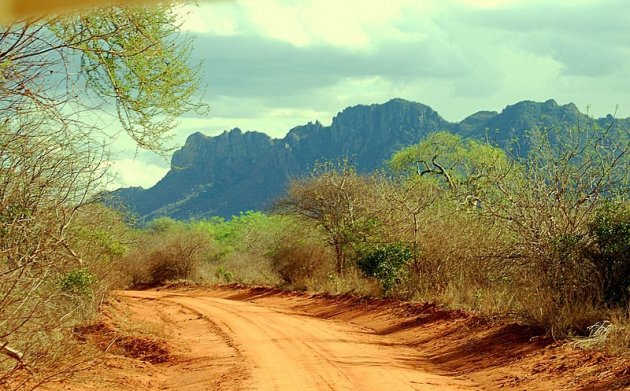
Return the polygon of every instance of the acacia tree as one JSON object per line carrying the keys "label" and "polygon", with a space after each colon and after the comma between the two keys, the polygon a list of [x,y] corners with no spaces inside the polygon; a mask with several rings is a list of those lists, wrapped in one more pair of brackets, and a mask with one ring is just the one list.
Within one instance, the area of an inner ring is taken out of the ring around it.
{"label": "acacia tree", "polygon": [[336,258],[336,271],[338,275],[343,275],[348,268],[347,253],[349,245],[358,240],[364,239],[370,228],[374,225],[375,221],[372,217],[376,211],[374,203],[370,203],[370,194],[375,188],[375,177],[360,176],[354,168],[345,161],[337,165],[329,163],[318,165],[312,175],[302,179],[295,179],[290,182],[286,196],[277,203],[276,207],[279,212],[297,215],[314,223],[323,230],[329,245],[333,248]]}
{"label": "acacia tree", "polygon": [[394,154],[388,164],[389,168],[396,174],[409,177],[417,176],[432,178],[445,190],[449,190],[451,195],[459,199],[462,204],[469,205],[474,205],[489,201],[492,197],[489,184],[506,177],[514,178],[516,168],[514,164],[502,150],[496,147],[470,139],[463,139],[459,136],[448,132],[437,132],[429,135],[426,139],[415,145],[405,148]]}
{"label": "acacia tree", "polygon": [[[396,221],[388,221],[386,225],[393,227],[398,231],[393,233],[396,237],[403,238],[411,245],[412,267],[419,269],[418,262],[418,258],[421,246],[419,241],[421,232],[423,228],[423,222],[422,215],[437,202],[444,192],[434,180],[429,180],[414,176],[409,178],[403,177],[396,178],[387,183],[385,188],[380,191],[381,197],[384,198],[384,204],[387,208],[385,215],[389,216],[389,220],[398,220]],[[403,230],[398,230],[401,226]]]}
{"label": "acacia tree", "polygon": [[404,148],[393,155],[387,165],[399,183],[386,195],[389,202],[400,215],[398,226],[401,233],[409,233],[405,238],[413,250],[407,289],[423,294],[435,295],[444,292],[449,286],[455,289],[466,286],[472,289],[484,288],[503,277],[505,267],[501,264],[511,256],[507,246],[502,245],[502,232],[491,226],[481,212],[486,204],[497,202],[497,193],[488,185],[499,178],[515,176],[519,169],[503,151],[496,147],[473,140],[464,139],[457,135],[446,132],[437,132],[428,135],[421,143]]}
{"label": "acacia tree", "polygon": [[77,214],[103,184],[102,179],[106,171],[106,145],[102,140],[105,136],[91,118],[97,113],[115,112],[121,126],[141,147],[165,152],[164,140],[180,113],[202,107],[192,99],[198,83],[196,70],[187,65],[191,43],[178,36],[177,17],[166,4],[155,8],[136,7],[130,8],[114,7],[61,17],[49,17],[17,21],[0,28],[0,354],[0,382],[4,386],[36,385],[59,376],[64,372],[58,364],[52,373],[49,363],[63,356],[70,356],[66,373],[75,369],[80,360],[65,350],[72,339],[67,336],[86,308],[80,296],[89,292],[76,286],[89,285],[92,280],[86,258],[87,250],[81,247],[75,224]]}

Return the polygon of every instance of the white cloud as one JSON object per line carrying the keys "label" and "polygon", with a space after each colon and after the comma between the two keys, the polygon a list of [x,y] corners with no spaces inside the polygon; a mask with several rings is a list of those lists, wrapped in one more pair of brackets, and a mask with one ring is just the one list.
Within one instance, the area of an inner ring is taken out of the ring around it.
{"label": "white cloud", "polygon": [[273,0],[257,0],[242,3],[244,11],[247,15],[250,22],[254,24],[262,35],[272,38],[292,43],[297,46],[303,46],[311,43],[311,38],[303,24],[303,19],[300,11],[303,9],[295,5],[286,4]]}
{"label": "white cloud", "polygon": [[493,9],[503,7],[520,3],[523,3],[523,0],[455,0],[452,2],[459,5],[463,5],[468,7],[486,9]]}
{"label": "white cloud", "polygon": [[184,5],[177,7],[176,12],[182,21],[181,30],[199,34],[232,35],[242,33],[239,21],[243,21],[238,13],[239,9],[235,2],[229,1],[213,1],[200,5]]}
{"label": "white cloud", "polygon": [[126,159],[115,160],[110,162],[110,168],[108,172],[109,182],[106,187],[111,190],[122,187],[141,186],[145,188],[151,187],[165,175],[168,171],[168,165],[163,165],[151,164],[137,159],[125,158]]}
{"label": "white cloud", "polygon": [[253,35],[276,39],[301,47],[319,44],[358,49],[370,49],[375,42],[395,36],[401,38],[413,36],[407,32],[402,32],[392,23],[411,9],[428,17],[431,10],[436,8],[431,1],[413,0],[392,0],[386,2],[367,1],[360,4],[349,1],[325,0],[251,0],[234,2],[210,2],[196,6],[184,6],[178,11],[185,21],[182,29],[196,33],[220,35]]}

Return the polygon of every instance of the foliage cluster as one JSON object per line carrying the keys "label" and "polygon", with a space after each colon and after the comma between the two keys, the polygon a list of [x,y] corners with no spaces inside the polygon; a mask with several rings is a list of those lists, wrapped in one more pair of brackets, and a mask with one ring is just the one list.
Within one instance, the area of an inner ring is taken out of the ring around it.
{"label": "foliage cluster", "polygon": [[630,301],[630,202],[618,204],[607,204],[596,214],[594,219],[589,224],[589,233],[594,239],[594,244],[589,250],[587,256],[592,263],[601,281],[603,300],[607,303],[619,305]]}
{"label": "foliage cluster", "polygon": [[261,283],[274,284],[279,281],[278,274],[272,268],[272,254],[278,239],[286,230],[289,224],[289,219],[278,216],[271,216],[258,212],[246,212],[227,220],[220,218],[182,222],[167,218],[156,219],[143,229],[137,232],[138,238],[125,258],[125,271],[129,284],[137,286],[158,285],[170,281],[182,279],[200,283]]}
{"label": "foliage cluster", "polygon": [[362,272],[367,276],[376,278],[382,286],[385,292],[389,291],[404,278],[403,274],[409,261],[412,259],[412,253],[410,247],[400,243],[393,243],[381,246],[377,246],[358,259],[357,265]]}
{"label": "foliage cluster", "polygon": [[169,281],[182,280],[191,280],[197,277],[201,265],[211,253],[212,243],[210,236],[196,227],[168,219],[160,219],[151,224],[143,235],[142,234],[124,259],[125,272],[130,280],[130,284],[135,287],[156,286]]}

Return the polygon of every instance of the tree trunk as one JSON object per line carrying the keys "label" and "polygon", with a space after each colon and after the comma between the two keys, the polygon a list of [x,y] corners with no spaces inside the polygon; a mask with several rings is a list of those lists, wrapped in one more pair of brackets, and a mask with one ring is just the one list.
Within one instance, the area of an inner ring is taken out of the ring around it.
{"label": "tree trunk", "polygon": [[336,259],[336,271],[338,276],[342,276],[344,274],[345,264],[345,255],[343,251],[342,244],[337,241],[336,240],[334,244]]}

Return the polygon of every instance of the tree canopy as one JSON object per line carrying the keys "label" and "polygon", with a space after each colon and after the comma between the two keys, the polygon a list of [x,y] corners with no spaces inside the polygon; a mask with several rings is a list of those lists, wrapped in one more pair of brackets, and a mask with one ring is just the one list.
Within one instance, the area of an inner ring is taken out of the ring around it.
{"label": "tree canopy", "polygon": [[479,198],[488,191],[491,184],[514,171],[514,162],[510,160],[504,151],[497,147],[471,139],[464,139],[457,135],[447,132],[435,132],[419,143],[405,148],[394,154],[388,164],[389,168],[396,174],[413,177],[418,175],[422,177],[429,177],[458,194],[467,197]]}

